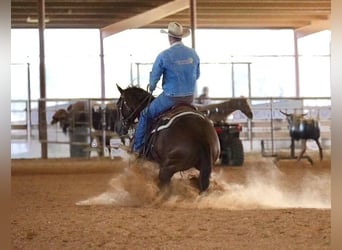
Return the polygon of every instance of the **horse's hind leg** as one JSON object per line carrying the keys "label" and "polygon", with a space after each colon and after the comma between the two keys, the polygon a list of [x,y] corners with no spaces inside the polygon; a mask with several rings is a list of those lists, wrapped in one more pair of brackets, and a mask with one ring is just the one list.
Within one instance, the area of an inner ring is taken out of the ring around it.
{"label": "horse's hind leg", "polygon": [[306,150],[306,141],[304,138],[302,141],[302,150],[297,159],[297,161],[300,161],[304,154]]}
{"label": "horse's hind leg", "polygon": [[209,168],[207,167],[203,168],[200,170],[199,181],[199,188],[200,192],[202,192],[206,190],[209,187],[211,171],[211,164]]}
{"label": "horse's hind leg", "polygon": [[210,177],[212,169],[212,159],[211,154],[209,149],[206,150],[202,150],[205,151],[201,153],[201,156],[200,161],[198,166],[199,168],[200,173],[199,178],[199,188],[200,192],[206,191],[209,186],[210,182]]}

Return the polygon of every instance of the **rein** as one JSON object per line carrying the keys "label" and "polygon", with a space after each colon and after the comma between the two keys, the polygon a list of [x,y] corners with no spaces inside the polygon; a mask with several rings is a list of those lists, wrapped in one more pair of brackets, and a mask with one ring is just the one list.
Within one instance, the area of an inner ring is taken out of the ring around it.
{"label": "rein", "polygon": [[[129,126],[133,124],[134,122],[133,118],[134,119],[138,116],[139,110],[140,109],[141,109],[147,99],[148,101],[147,105],[151,102],[152,96],[153,95],[147,95],[140,103],[126,118],[122,117],[122,121],[125,126]],[[124,97],[121,107],[120,106],[121,110],[120,115],[122,116],[122,106],[124,105],[126,106],[128,110],[132,110],[132,108],[128,106],[126,101]]]}

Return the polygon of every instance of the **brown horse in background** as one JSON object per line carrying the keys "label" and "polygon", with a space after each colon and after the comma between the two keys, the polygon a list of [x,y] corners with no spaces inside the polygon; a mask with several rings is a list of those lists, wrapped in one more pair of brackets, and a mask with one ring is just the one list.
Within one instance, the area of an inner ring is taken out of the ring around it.
{"label": "brown horse in background", "polygon": [[68,134],[69,138],[70,148],[70,157],[90,157],[90,152],[86,150],[88,146],[89,140],[89,112],[88,103],[85,101],[78,101],[69,105],[67,109],[60,109],[56,111],[52,117],[51,125],[58,123],[62,129],[64,134]]}
{"label": "brown horse in background", "polygon": [[[91,108],[90,110],[88,101],[78,101],[71,104],[65,109],[58,109],[53,115],[50,124],[53,125],[58,123],[62,129],[64,134],[67,134],[78,128],[91,128],[89,135],[91,139],[96,139],[97,143],[99,149],[101,149],[103,144],[103,137],[102,130],[104,129],[106,131],[105,140],[105,146],[109,148],[110,140],[113,136],[113,133],[120,134],[121,124],[119,120],[118,113],[115,103],[107,103],[105,106],[105,110],[102,110],[101,104],[97,103],[90,104]],[[103,111],[105,112],[105,127],[103,127]],[[98,154],[103,157],[103,150],[99,150]],[[123,144],[125,143],[125,137],[120,137]]]}
{"label": "brown horse in background", "polygon": [[89,127],[89,112],[87,102],[83,101],[78,101],[72,104],[71,104],[66,108],[68,109],[58,109],[54,114],[50,123],[52,125],[59,123],[60,126],[65,134],[67,134],[67,132],[68,128],[79,127]]}
{"label": "brown horse in background", "polygon": [[218,122],[222,122],[226,121],[227,117],[234,112],[234,111],[239,110],[244,114],[250,119],[253,119],[253,112],[250,104],[247,98],[243,97],[239,97],[241,98],[233,98],[223,102],[214,104],[204,105],[200,105],[196,106],[197,109],[204,114],[204,115],[215,123]]}
{"label": "brown horse in background", "polygon": [[[150,160],[157,162],[160,168],[159,173],[159,180],[162,187],[169,183],[173,175],[177,172],[187,170],[194,167],[199,171],[199,177],[197,183],[200,192],[204,191],[208,188],[213,165],[220,155],[220,146],[217,134],[211,122],[193,107],[189,107],[189,105],[174,107],[158,120],[157,124],[162,126],[154,127],[148,144],[149,148],[145,157]],[[140,113],[149,103],[153,96],[141,88],[134,87],[130,87],[124,90],[117,86],[121,94],[117,104],[122,124],[127,129],[134,124],[135,119],[139,117]]]}

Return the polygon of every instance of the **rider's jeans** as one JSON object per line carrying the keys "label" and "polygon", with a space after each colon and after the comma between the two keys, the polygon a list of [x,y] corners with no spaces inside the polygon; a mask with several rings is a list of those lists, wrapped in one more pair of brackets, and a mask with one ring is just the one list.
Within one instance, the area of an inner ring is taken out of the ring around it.
{"label": "rider's jeans", "polygon": [[173,97],[167,96],[163,93],[162,93],[156,98],[141,112],[138,124],[136,130],[135,134],[133,147],[133,151],[139,152],[144,144],[145,140],[148,136],[147,131],[149,125],[151,121],[165,111],[169,109],[174,105],[179,102],[183,102],[191,103],[193,99],[193,96],[187,97]]}

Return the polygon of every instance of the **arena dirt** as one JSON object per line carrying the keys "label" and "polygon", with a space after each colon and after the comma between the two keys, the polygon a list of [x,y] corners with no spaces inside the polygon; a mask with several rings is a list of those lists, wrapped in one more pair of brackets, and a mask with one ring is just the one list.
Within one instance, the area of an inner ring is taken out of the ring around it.
{"label": "arena dirt", "polygon": [[197,249],[330,249],[330,218],[331,208],[330,181],[330,157],[325,152],[325,159],[321,162],[314,158],[315,165],[311,166],[307,161],[282,160],[275,163],[273,158],[264,158],[257,154],[247,154],[244,167],[214,167],[209,190],[200,195],[190,180],[192,175],[197,175],[196,171],[183,172],[174,176],[167,192],[160,193],[156,182],[158,170],[155,164],[142,161],[134,162],[127,159],[102,159],[80,160],[61,159],[39,160],[12,160],[12,197],[11,231],[12,249]]}

